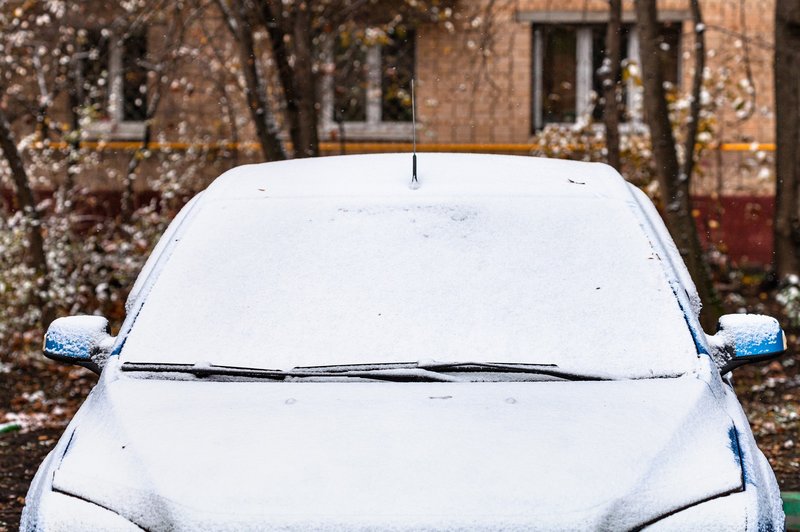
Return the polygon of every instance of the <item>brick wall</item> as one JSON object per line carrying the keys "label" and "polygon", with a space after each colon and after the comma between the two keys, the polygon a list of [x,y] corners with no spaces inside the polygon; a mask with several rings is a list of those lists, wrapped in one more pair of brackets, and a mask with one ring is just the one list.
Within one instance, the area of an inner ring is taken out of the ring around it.
{"label": "brick wall", "polygon": [[[592,20],[607,11],[606,1],[571,0],[554,2],[547,0],[517,0],[494,3],[495,12],[490,21],[484,16],[480,25],[471,30],[468,19],[482,16],[481,7],[486,4],[474,1],[466,19],[452,31],[440,26],[427,26],[419,32],[417,61],[420,141],[436,143],[531,143],[532,69],[532,24],[523,20],[526,14],[541,12],[553,13],[556,18],[566,13]],[[742,143],[747,145],[721,155],[711,152],[702,159],[703,174],[697,177],[695,188],[698,193],[749,194],[771,194],[773,189],[774,173],[769,149],[749,147],[754,143],[772,143],[774,138],[772,71],[773,0],[706,0],[701,2],[707,27],[709,95],[726,102],[719,106],[714,127],[714,139],[724,143]],[[694,67],[692,59],[693,29],[690,20],[682,24],[681,57],[682,91],[688,91]],[[659,8],[689,18],[688,6],[685,0],[659,1]],[[625,2],[626,19],[633,19],[632,2]]]}
{"label": "brick wall", "polygon": [[[423,25],[417,32],[416,76],[420,143],[488,144],[488,150],[501,150],[490,145],[532,143],[531,128],[532,84],[532,24],[525,15],[546,13],[595,18],[607,12],[606,0],[494,0],[491,14],[485,10],[489,0],[463,0],[454,25]],[[729,104],[719,112],[714,134],[719,141],[745,144],[741,151],[710,152],[703,156],[695,182],[695,193],[709,195],[770,195],[773,189],[772,153],[761,148],[749,149],[751,144],[773,142],[771,49],[774,0],[700,0],[708,27],[709,69],[714,85],[710,87],[712,94],[723,94],[727,101],[755,102],[754,110],[741,120]],[[177,81],[168,87],[153,125],[156,141],[186,142],[198,147],[220,141],[252,142],[255,136],[234,69],[225,68],[239,62],[232,41],[220,19],[212,9],[200,24],[194,24],[187,38],[187,48],[198,50],[196,55],[181,59]],[[82,173],[79,179],[94,188],[115,188],[119,185],[131,152],[106,150],[94,156],[97,170]],[[213,150],[188,164],[206,164],[209,180],[230,165],[259,160],[260,152],[251,150],[235,153]],[[691,23],[683,23],[682,86],[688,88],[693,66],[691,60],[692,38]],[[171,29],[163,22],[149,26],[150,51],[158,54],[168,40]],[[165,151],[146,163],[140,172],[143,189],[152,175],[159,175],[159,160],[175,155]],[[687,0],[667,0],[659,2],[660,10],[688,15]],[[750,94],[741,86],[749,66],[754,90]],[[52,115],[63,117],[66,101],[62,95]],[[626,17],[632,19],[632,1],[624,2]],[[266,55],[259,58],[267,71],[273,71]],[[35,171],[45,177],[50,169],[42,168]]]}

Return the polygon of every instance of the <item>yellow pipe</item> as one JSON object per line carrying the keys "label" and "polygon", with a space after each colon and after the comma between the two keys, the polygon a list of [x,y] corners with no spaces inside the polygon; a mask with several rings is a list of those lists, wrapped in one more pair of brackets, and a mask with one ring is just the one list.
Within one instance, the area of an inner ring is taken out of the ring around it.
{"label": "yellow pipe", "polygon": [[775,151],[776,147],[775,143],[724,143],[719,147],[723,151]]}
{"label": "yellow pipe", "polygon": [[[529,153],[540,148],[539,144],[529,143],[417,143],[417,149],[421,152],[481,152],[485,153],[500,152]],[[190,143],[186,142],[150,142],[146,148],[153,151],[198,149],[203,151],[222,149],[252,152],[261,149],[257,142]],[[411,152],[413,144],[406,142],[346,142],[344,151],[351,153]],[[134,151],[141,148],[141,143],[134,141],[84,141],[80,143],[81,148],[102,151]],[[723,143],[718,147],[724,152],[775,151],[775,143]],[[339,142],[320,142],[320,151],[328,153],[337,153],[342,149]],[[60,150],[67,149],[69,145],[65,142],[51,142],[48,148]],[[43,143],[37,141],[32,147],[36,149],[44,149]]]}

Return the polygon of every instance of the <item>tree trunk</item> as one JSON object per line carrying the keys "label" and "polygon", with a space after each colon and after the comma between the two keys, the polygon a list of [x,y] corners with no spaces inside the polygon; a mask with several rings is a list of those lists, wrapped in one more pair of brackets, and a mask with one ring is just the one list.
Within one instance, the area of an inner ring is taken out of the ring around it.
{"label": "tree trunk", "polygon": [[28,242],[28,260],[30,267],[34,269],[36,273],[35,289],[33,293],[33,302],[41,309],[40,322],[44,329],[55,317],[55,312],[47,294],[49,289],[48,266],[41,226],[41,216],[36,206],[29,179],[12,134],[10,125],[1,106],[0,108],[0,147],[8,163],[14,183],[16,192],[16,198],[19,208],[23,211]]}
{"label": "tree trunk", "polygon": [[[156,93],[152,97],[150,107],[147,112],[145,117],[143,134],[140,146],[132,154],[127,166],[126,171],[124,185],[120,201],[120,219],[122,223],[129,224],[132,220],[135,207],[135,185],[138,167],[145,157],[147,150],[152,138],[152,122],[155,111],[151,113],[150,108],[156,108],[160,99],[160,90],[156,89]],[[155,99],[155,105],[151,104]]]}
{"label": "tree trunk", "polygon": [[233,0],[232,5],[228,6],[225,0],[217,0],[217,4],[236,42],[242,70],[245,80],[245,94],[249,110],[253,121],[264,158],[268,161],[283,160],[287,158],[283,145],[278,134],[278,128],[271,111],[267,95],[267,83],[257,61],[253,33],[253,28],[250,22],[250,11],[244,0]]}
{"label": "tree trunk", "polygon": [[605,40],[605,56],[603,68],[603,93],[605,102],[603,112],[606,134],[607,163],[621,172],[619,121],[620,123],[620,100],[621,96],[620,85],[621,45],[621,0],[609,0],[609,20]]}
{"label": "tree trunk", "polygon": [[701,105],[701,95],[703,80],[703,73],[705,66],[705,28],[698,0],[691,0],[690,4],[694,29],[695,49],[695,70],[693,75],[690,110],[690,119],[687,129],[684,147],[684,162],[681,177],[691,178],[695,160],[695,147],[699,125]]}
{"label": "tree trunk", "polygon": [[800,275],[800,178],[800,95],[800,78],[797,74],[800,70],[800,4],[795,0],[777,0],[775,14],[775,45],[774,68],[776,133],[776,199],[774,233],[774,268],[777,279],[781,279],[790,274]]}
{"label": "tree trunk", "polygon": [[[701,300],[705,305],[700,319],[704,329],[713,331],[720,313],[720,304],[712,283],[710,274],[692,215],[691,200],[689,193],[690,176],[682,174],[677,154],[675,140],[670,122],[659,52],[660,41],[658,28],[656,0],[636,0],[637,21],[640,39],[646,121],[650,131],[656,175],[664,204],[663,211],[666,224],[695,283]],[[690,153],[686,157],[694,157],[694,145]]]}
{"label": "tree trunk", "polygon": [[299,139],[294,148],[295,157],[304,157],[317,156],[319,152],[319,145],[317,129],[316,94],[316,82],[313,70],[313,49],[311,15],[311,2],[308,0],[295,7],[293,20],[294,68],[297,92],[294,96],[297,100],[298,106],[298,127]]}
{"label": "tree trunk", "polygon": [[68,209],[70,201],[69,199],[74,188],[76,175],[79,171],[80,127],[79,107],[84,100],[82,94],[81,81],[78,67],[74,65],[70,67],[68,97],[70,129],[68,135],[68,150],[65,179],[57,189],[56,215],[64,215]]}
{"label": "tree trunk", "polygon": [[[258,12],[270,38],[272,55],[276,65],[286,105],[285,113],[289,126],[289,131],[294,149],[294,156],[299,158],[319,155],[319,145],[317,129],[316,94],[316,81],[313,71],[313,39],[311,19],[311,1],[304,1],[291,8],[284,7],[281,2],[275,0],[258,2]],[[290,54],[293,60],[289,62]]]}
{"label": "tree trunk", "polygon": [[126,224],[131,223],[135,205],[135,185],[138,169],[141,163],[145,158],[152,139],[153,122],[162,100],[163,80],[165,73],[174,71],[178,55],[172,52],[183,44],[186,29],[194,18],[204,11],[198,8],[184,19],[182,6],[178,2],[175,6],[171,21],[166,33],[173,38],[165,47],[160,56],[151,59],[153,65],[148,68],[148,74],[154,74],[155,81],[152,85],[144,118],[144,129],[140,145],[132,155],[128,163],[125,178],[125,182],[120,204],[120,217],[122,222]]}

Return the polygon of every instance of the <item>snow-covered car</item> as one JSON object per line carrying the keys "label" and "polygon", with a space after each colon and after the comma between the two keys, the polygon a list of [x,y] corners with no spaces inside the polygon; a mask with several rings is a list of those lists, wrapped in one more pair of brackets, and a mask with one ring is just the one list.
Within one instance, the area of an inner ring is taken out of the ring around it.
{"label": "snow-covered car", "polygon": [[84,365],[100,373],[100,380],[32,481],[21,523],[22,530],[507,529],[781,530],[784,518],[776,478],[756,444],[731,384],[730,370],[744,363],[769,359],[785,351],[784,334],[775,319],[756,315],[724,315],[714,336],[704,334],[698,322],[700,302],[683,262],[651,201],[607,165],[524,157],[421,153],[418,181],[412,183],[410,154],[335,157],[244,166],[225,173],[181,211],[156,247],[129,295],[126,320],[114,338],[102,316],[58,318],[45,334],[45,354],[52,359]]}

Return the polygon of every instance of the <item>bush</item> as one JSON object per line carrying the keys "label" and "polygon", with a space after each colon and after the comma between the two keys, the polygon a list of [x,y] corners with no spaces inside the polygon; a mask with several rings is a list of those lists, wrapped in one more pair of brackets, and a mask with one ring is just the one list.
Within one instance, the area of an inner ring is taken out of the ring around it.
{"label": "bush", "polygon": [[[55,305],[57,315],[98,314],[108,317],[112,324],[119,324],[124,317],[124,304],[129,290],[150,252],[175,212],[159,210],[154,202],[136,211],[129,224],[115,224],[108,220],[73,212],[62,215],[47,213],[41,222],[46,244],[49,272],[49,288],[41,295]],[[34,272],[26,263],[25,219],[19,211],[6,220],[0,220],[0,344],[14,349],[41,341],[41,331],[39,326],[40,310],[33,302],[33,291],[37,289]]]}

